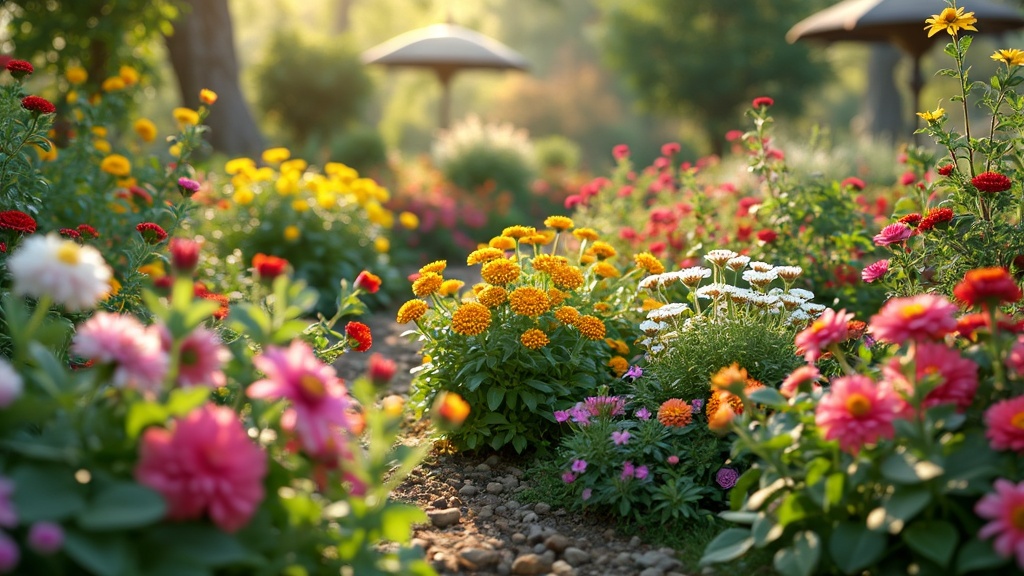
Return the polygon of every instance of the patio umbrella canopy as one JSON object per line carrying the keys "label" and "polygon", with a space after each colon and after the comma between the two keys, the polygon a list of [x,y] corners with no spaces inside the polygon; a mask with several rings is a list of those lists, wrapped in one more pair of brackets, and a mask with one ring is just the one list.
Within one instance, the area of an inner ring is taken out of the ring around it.
{"label": "patio umbrella canopy", "polygon": [[457,71],[465,69],[505,69],[526,70],[529,64],[524,57],[504,44],[477,32],[451,23],[433,25],[404,33],[362,53],[362,61],[367,64],[378,64],[388,66],[403,66],[428,68],[434,70],[442,84],[442,99],[440,107],[440,128],[447,128],[450,121],[450,86],[452,78]]}
{"label": "patio umbrella canopy", "polygon": [[[913,73],[911,81],[915,109],[919,110],[920,91],[924,84],[920,68],[920,59],[933,44],[949,42],[949,34],[940,32],[929,39],[925,30],[925,18],[940,13],[948,6],[944,0],[846,0],[812,15],[796,24],[785,36],[789,43],[802,40],[888,42],[896,45],[913,58]],[[957,4],[977,17],[978,34],[1003,32],[1024,27],[1024,18],[1019,11],[1011,7],[982,0],[965,0]]]}

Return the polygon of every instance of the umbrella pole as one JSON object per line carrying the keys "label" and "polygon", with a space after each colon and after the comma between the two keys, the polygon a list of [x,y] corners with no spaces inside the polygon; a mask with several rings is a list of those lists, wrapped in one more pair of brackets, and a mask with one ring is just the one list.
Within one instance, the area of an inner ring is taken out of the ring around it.
{"label": "umbrella pole", "polygon": [[921,70],[921,63],[922,53],[914,53],[912,56],[913,64],[911,82],[911,87],[913,96],[912,105],[913,120],[912,125],[914,131],[913,136],[913,143],[916,147],[919,143],[919,134],[915,131],[920,121],[916,113],[921,110],[920,105],[920,97],[924,82]]}
{"label": "umbrella pole", "polygon": [[437,73],[441,86],[441,98],[439,104],[439,129],[446,130],[450,127],[451,111],[451,82],[454,75],[454,70],[446,69],[439,69]]}

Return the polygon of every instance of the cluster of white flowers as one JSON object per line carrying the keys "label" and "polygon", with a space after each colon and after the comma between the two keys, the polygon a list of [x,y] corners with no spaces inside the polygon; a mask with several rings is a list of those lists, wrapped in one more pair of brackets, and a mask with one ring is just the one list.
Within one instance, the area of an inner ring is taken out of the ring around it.
{"label": "cluster of white flowers", "polygon": [[432,153],[438,165],[443,165],[452,160],[460,157],[469,151],[482,147],[497,150],[507,151],[518,155],[526,166],[532,165],[534,155],[533,146],[526,131],[515,127],[511,124],[498,124],[484,123],[478,116],[472,115],[461,122],[455,124],[451,129],[442,132],[434,142]]}
{"label": "cluster of white flowers", "polygon": [[34,298],[49,297],[55,304],[62,305],[69,311],[80,311],[92,309],[111,291],[112,272],[98,250],[90,246],[86,247],[52,233],[44,236],[36,235],[26,238],[7,261],[7,267],[13,279],[13,292],[17,295],[26,295]]}

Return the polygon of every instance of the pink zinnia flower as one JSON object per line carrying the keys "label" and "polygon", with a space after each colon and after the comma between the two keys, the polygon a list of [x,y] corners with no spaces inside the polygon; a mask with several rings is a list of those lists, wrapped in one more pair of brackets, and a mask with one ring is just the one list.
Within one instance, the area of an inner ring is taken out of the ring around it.
{"label": "pink zinnia flower", "polygon": [[636,469],[631,461],[625,461],[623,464],[623,468],[619,478],[622,480],[627,480],[631,479],[635,477]]}
{"label": "pink zinnia flower", "polygon": [[864,282],[871,283],[884,277],[888,270],[890,262],[887,258],[876,262],[867,266],[862,270],[861,277]]}
{"label": "pink zinnia flower", "polygon": [[920,386],[927,378],[937,378],[934,386],[924,397],[922,408],[929,408],[940,404],[951,403],[956,405],[960,411],[966,410],[972,404],[978,385],[977,364],[965,358],[958,352],[940,343],[922,342],[915,347],[914,356],[915,384],[911,384],[902,372],[899,358],[893,358],[883,369],[885,377],[896,389],[912,397],[915,387]]}
{"label": "pink zinnia flower", "polygon": [[884,227],[873,239],[876,245],[881,246],[886,246],[902,242],[909,238],[912,234],[913,230],[906,224],[901,222],[897,222]]}
{"label": "pink zinnia flower", "polygon": [[1024,378],[1024,336],[1019,336],[1017,340],[1011,349],[1006,361],[1006,365],[1010,372],[1018,377]]}
{"label": "pink zinnia flower", "polygon": [[159,492],[168,503],[168,518],[175,520],[190,520],[200,518],[205,512],[217,526],[227,532],[235,532],[248,522],[264,498],[263,479],[267,471],[266,456],[260,448],[251,442],[236,413],[232,409],[208,404],[173,422],[169,429],[151,427],[146,430],[140,444],[140,459],[135,470],[135,477],[138,482]]}
{"label": "pink zinnia flower", "polygon": [[873,444],[879,440],[892,438],[894,434],[893,421],[898,417],[904,406],[902,399],[886,384],[876,384],[869,377],[859,375],[836,378],[832,383],[829,393],[821,399],[817,408],[815,420],[826,440],[838,440],[841,449],[855,456],[865,444]]}
{"label": "pink zinnia flower", "polygon": [[628,157],[630,153],[629,145],[622,144],[614,146],[612,152],[613,156],[616,160],[620,160]]}
{"label": "pink zinnia flower", "polygon": [[863,190],[866,186],[865,182],[861,179],[856,177],[848,177],[841,182],[840,187],[845,188],[850,187],[858,191]]}
{"label": "pink zinnia flower", "polygon": [[820,357],[822,351],[832,344],[836,344],[845,340],[847,333],[847,325],[854,315],[843,310],[837,313],[829,307],[807,328],[795,336],[795,344],[798,349],[803,351],[806,361],[811,364]]}
{"label": "pink zinnia flower", "polygon": [[978,501],[973,511],[980,517],[990,521],[979,530],[978,539],[986,539],[996,536],[992,546],[998,554],[1007,558],[1015,556],[1018,567],[1024,570],[1024,481],[1015,485],[1011,481],[1000,478],[995,481],[994,486],[995,492],[987,494]]}
{"label": "pink zinnia flower", "polygon": [[635,469],[635,478],[639,480],[643,480],[649,475],[649,471],[647,465],[641,465]]}
{"label": "pink zinnia flower", "polygon": [[[220,367],[231,358],[230,352],[223,346],[220,336],[215,332],[200,326],[187,335],[180,344],[177,383],[183,387],[203,386],[218,387],[223,386],[226,382],[225,376]],[[163,349],[170,354],[172,347],[170,332],[164,327],[161,332]]]}
{"label": "pink zinnia flower", "polygon": [[870,324],[873,336],[879,340],[900,344],[912,339],[921,341],[939,339],[957,329],[957,321],[954,315],[959,309],[945,297],[931,294],[924,294],[910,297],[890,299],[871,320]]}
{"label": "pink zinnia flower", "polygon": [[779,391],[784,397],[791,398],[797,394],[801,386],[806,385],[809,387],[820,388],[820,386],[817,382],[821,375],[817,367],[812,365],[805,365],[796,369],[784,380],[780,386]]}
{"label": "pink zinnia flower", "polygon": [[30,548],[40,554],[45,555],[53,554],[57,552],[63,547],[64,539],[64,531],[60,525],[52,522],[41,521],[33,524],[30,528],[27,537],[27,542]]}
{"label": "pink zinnia flower", "polygon": [[987,429],[986,434],[993,449],[998,451],[1011,450],[1020,453],[1024,452],[1024,396],[1018,396],[998,402],[987,409],[984,416]]}
{"label": "pink zinnia flower", "polygon": [[143,326],[135,317],[104,312],[99,312],[79,326],[71,346],[71,352],[80,357],[102,363],[114,364],[113,385],[122,388],[135,388],[152,393],[159,390],[169,368],[169,358],[162,345],[159,328]]}
{"label": "pink zinnia flower", "polygon": [[611,434],[611,439],[615,445],[623,445],[627,444],[631,436],[628,431],[613,431]]}
{"label": "pink zinnia flower", "polygon": [[320,361],[306,343],[296,340],[288,348],[268,347],[261,355],[254,357],[253,362],[267,377],[252,384],[247,391],[248,397],[275,400],[284,398],[291,401],[291,407],[285,411],[281,421],[283,429],[295,432],[307,452],[318,457],[328,456],[336,448],[332,428],[349,429],[349,419],[346,414],[350,403],[343,382],[337,377],[334,369]]}

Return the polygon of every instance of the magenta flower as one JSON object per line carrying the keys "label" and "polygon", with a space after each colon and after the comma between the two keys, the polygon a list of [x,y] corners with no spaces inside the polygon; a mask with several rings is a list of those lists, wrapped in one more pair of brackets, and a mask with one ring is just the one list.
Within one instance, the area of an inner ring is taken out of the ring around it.
{"label": "magenta flower", "polygon": [[693,399],[691,403],[693,413],[700,413],[704,406],[704,399]]}
{"label": "magenta flower", "polygon": [[98,312],[78,327],[71,346],[71,352],[76,355],[103,364],[115,365],[112,384],[121,388],[136,388],[147,393],[156,393],[160,388],[169,368],[169,358],[162,345],[159,329],[154,326],[146,327],[132,316]]}
{"label": "magenta flower", "polygon": [[904,402],[886,383],[876,384],[867,376],[855,375],[835,379],[832,383],[829,393],[822,397],[816,410],[815,420],[826,440],[838,440],[841,449],[856,456],[864,445],[874,443],[881,439],[893,438],[894,432],[893,422],[904,409]]}
{"label": "magenta flower", "polygon": [[870,321],[871,332],[876,339],[897,344],[901,344],[909,340],[923,341],[940,339],[957,328],[957,321],[954,315],[958,312],[958,308],[943,296],[927,294],[903,298],[895,298],[888,301]]}
{"label": "magenta flower", "polygon": [[347,413],[350,403],[345,387],[333,368],[320,361],[308,344],[296,339],[288,348],[268,347],[261,355],[254,357],[253,362],[267,377],[252,384],[247,391],[248,397],[272,400],[287,399],[292,403],[282,417],[282,427],[286,430],[295,432],[305,450],[315,457],[329,457],[337,452],[337,443],[332,432],[333,428],[349,429],[350,422]]}
{"label": "magenta flower", "polygon": [[644,420],[644,421],[648,420],[652,417],[652,413],[645,407],[642,407],[634,413],[635,417],[640,420]]}
{"label": "magenta flower", "polygon": [[642,368],[637,365],[631,365],[627,371],[624,375],[624,377],[629,377],[635,380],[636,379],[642,376],[643,372]]}
{"label": "magenta flower", "polygon": [[990,446],[996,451],[1011,450],[1024,454],[1024,395],[998,401],[986,410],[984,417],[987,428],[986,435],[990,442]]}
{"label": "magenta flower", "polygon": [[676,455],[671,455],[666,458],[666,461],[668,464],[673,466],[678,464],[680,460],[678,456]]}
{"label": "magenta flower", "polygon": [[578,402],[573,408],[568,411],[572,422],[580,424],[585,426],[585,425],[589,424],[589,420],[591,415],[582,402]]}
{"label": "magenta flower", "polygon": [[615,445],[623,445],[627,444],[631,436],[628,431],[622,430],[624,431],[613,431],[611,434],[611,438]]}
{"label": "magenta flower", "polygon": [[168,505],[168,518],[175,520],[190,520],[200,518],[205,512],[217,526],[227,532],[235,532],[249,522],[264,497],[263,479],[267,471],[266,455],[249,438],[236,413],[232,409],[208,404],[173,422],[169,429],[151,427],[146,430],[140,444],[140,458],[135,470],[136,481],[161,493]]}
{"label": "magenta flower", "polygon": [[582,491],[581,496],[582,501],[586,501],[590,499],[592,495],[592,489],[590,488],[586,488]]}
{"label": "magenta flower", "polygon": [[568,421],[570,417],[569,411],[562,410],[554,411],[554,418],[557,423],[562,423]]}
{"label": "magenta flower", "polygon": [[647,465],[641,465],[635,469],[635,478],[639,480],[643,480],[649,475],[649,471]]}
{"label": "magenta flower", "polygon": [[721,467],[716,474],[716,481],[722,489],[730,489],[734,487],[739,477],[739,473],[734,468],[728,467]]}
{"label": "magenta flower", "polygon": [[914,394],[914,387],[920,386],[930,380],[933,387],[925,396],[922,407],[929,408],[940,404],[951,403],[956,405],[961,412],[971,407],[978,385],[978,366],[972,361],[963,357],[959,352],[939,343],[924,342],[916,345],[914,358],[915,382],[912,386],[902,372],[899,358],[893,358],[883,369],[885,378],[897,390],[910,396]]}
{"label": "magenta flower", "polygon": [[843,341],[847,334],[847,324],[853,317],[853,313],[847,313],[844,309],[837,313],[829,307],[807,328],[795,336],[795,344],[798,350],[802,350],[808,363],[812,363],[820,357],[822,351],[829,346]]}
{"label": "magenta flower", "polygon": [[39,553],[45,555],[56,553],[63,547],[64,539],[64,531],[60,525],[52,522],[36,522],[30,528],[27,537],[27,542],[30,548]]}
{"label": "magenta flower", "polygon": [[973,511],[980,517],[990,521],[978,531],[978,539],[986,539],[994,537],[993,548],[999,555],[1008,558],[1015,555],[1018,568],[1024,569],[1024,481],[1015,485],[1007,479],[997,479],[994,484],[995,492],[987,494],[978,501]]}
{"label": "magenta flower", "polygon": [[625,461],[623,464],[623,468],[620,477],[621,480],[628,480],[634,478],[636,470],[634,466],[631,461]]}
{"label": "magenta flower", "polygon": [[[231,354],[222,343],[219,335],[215,332],[200,326],[187,335],[180,344],[177,383],[183,387],[208,386],[213,388],[224,386],[226,382],[225,376],[221,369],[222,365],[231,358]],[[171,353],[172,345],[170,333],[164,326],[161,331],[163,348],[167,353]]]}
{"label": "magenta flower", "polygon": [[584,404],[589,414],[596,417],[601,415],[610,416],[619,416],[625,414],[625,399],[615,396],[597,396],[585,398]]}
{"label": "magenta flower", "polygon": [[794,370],[781,384],[779,390],[782,395],[787,398],[791,398],[797,394],[801,386],[821,388],[817,381],[821,376],[819,370],[814,365],[804,365]]}
{"label": "magenta flower", "polygon": [[884,277],[888,270],[890,262],[888,259],[884,259],[871,264],[867,266],[862,270],[861,277],[864,282],[871,283]]}
{"label": "magenta flower", "polygon": [[200,183],[187,177],[182,177],[177,180],[179,191],[184,197],[189,198],[199,191],[200,187]]}
{"label": "magenta flower", "polygon": [[886,246],[902,242],[909,238],[913,232],[912,228],[903,222],[897,222],[887,226],[880,231],[873,239],[876,245],[881,246]]}
{"label": "magenta flower", "polygon": [[572,472],[581,474],[585,472],[587,468],[588,464],[585,460],[577,459],[572,462],[571,468]]}
{"label": "magenta flower", "polygon": [[14,569],[18,564],[20,560],[20,551],[16,542],[5,533],[0,532],[0,573],[7,573]]}
{"label": "magenta flower", "polygon": [[1010,372],[1018,377],[1024,377],[1024,336],[1019,336],[1007,357],[1006,365]]}
{"label": "magenta flower", "polygon": [[573,472],[569,471],[565,471],[561,476],[564,483],[568,484],[574,482],[577,477]]}

